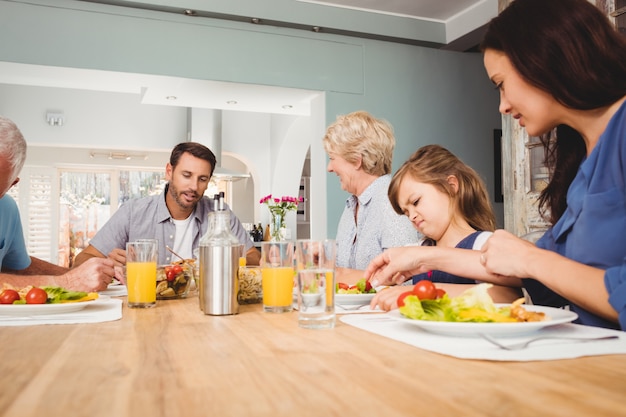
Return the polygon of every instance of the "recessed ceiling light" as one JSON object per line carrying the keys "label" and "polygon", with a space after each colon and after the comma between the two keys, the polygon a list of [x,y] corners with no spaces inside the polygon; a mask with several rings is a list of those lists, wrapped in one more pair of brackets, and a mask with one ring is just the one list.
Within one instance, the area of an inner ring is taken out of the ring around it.
{"label": "recessed ceiling light", "polygon": [[238,102],[234,100],[230,100],[226,102],[227,104],[232,105],[236,105]]}
{"label": "recessed ceiling light", "polygon": [[316,33],[321,31],[321,27],[317,26],[313,26],[312,29],[313,32],[317,32]]}
{"label": "recessed ceiling light", "polygon": [[168,96],[166,96],[166,100],[177,100],[177,97],[172,95]]}
{"label": "recessed ceiling light", "polygon": [[282,108],[285,109],[290,109],[294,107],[291,105],[285,104],[287,105],[283,105]]}
{"label": "recessed ceiling light", "polygon": [[194,10],[190,9],[185,9],[183,13],[187,16],[196,16],[197,14],[198,13]]}
{"label": "recessed ceiling light", "polygon": [[262,21],[258,18],[251,18],[251,23],[256,24],[258,24]]}

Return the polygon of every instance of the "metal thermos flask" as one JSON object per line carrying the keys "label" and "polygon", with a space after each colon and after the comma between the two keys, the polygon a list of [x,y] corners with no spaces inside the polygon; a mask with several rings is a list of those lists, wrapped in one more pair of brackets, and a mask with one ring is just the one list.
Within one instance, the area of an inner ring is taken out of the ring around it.
{"label": "metal thermos flask", "polygon": [[237,314],[239,306],[237,298],[238,294],[238,278],[239,258],[243,256],[243,246],[230,229],[230,213],[225,210],[210,212],[210,216],[214,216],[213,229],[208,231],[201,241],[199,247],[199,267],[200,273],[199,290],[200,308],[206,315],[230,315]]}

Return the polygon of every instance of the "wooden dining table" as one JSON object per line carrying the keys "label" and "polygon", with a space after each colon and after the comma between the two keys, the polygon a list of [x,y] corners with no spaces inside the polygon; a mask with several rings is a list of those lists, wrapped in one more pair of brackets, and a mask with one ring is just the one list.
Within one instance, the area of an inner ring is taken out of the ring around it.
{"label": "wooden dining table", "polygon": [[626,416],[626,355],[595,356],[553,361],[507,362],[459,359],[427,351],[338,322],[334,329],[315,330],[298,327],[297,312],[277,314],[264,312],[259,304],[241,306],[237,315],[211,316],[200,312],[197,296],[185,299],[161,301],[153,309],[127,309],[125,298],[121,320],[101,323],[0,327],[0,416],[88,416],[283,416],[287,417],[324,416],[495,416]]}

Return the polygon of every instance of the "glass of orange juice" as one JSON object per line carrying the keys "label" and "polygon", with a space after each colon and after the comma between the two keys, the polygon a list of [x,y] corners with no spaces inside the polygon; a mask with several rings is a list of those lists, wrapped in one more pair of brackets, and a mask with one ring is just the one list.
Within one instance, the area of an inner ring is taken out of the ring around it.
{"label": "glass of orange juice", "polygon": [[294,282],[295,269],[294,271],[295,249],[294,242],[286,241],[273,242],[262,242],[261,247],[261,266],[263,302],[264,311],[278,313],[293,311],[293,298]]}
{"label": "glass of orange juice", "polygon": [[158,249],[156,240],[145,239],[126,243],[126,283],[128,295],[128,306],[131,308],[149,308],[156,306],[156,282],[157,260]]}

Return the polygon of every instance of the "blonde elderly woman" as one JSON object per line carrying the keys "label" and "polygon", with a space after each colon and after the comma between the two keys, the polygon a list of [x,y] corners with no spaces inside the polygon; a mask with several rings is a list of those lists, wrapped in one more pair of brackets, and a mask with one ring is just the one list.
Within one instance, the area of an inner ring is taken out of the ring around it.
{"label": "blonde elderly woman", "polygon": [[363,277],[364,272],[371,260],[388,248],[417,243],[421,237],[406,216],[397,214],[393,209],[388,198],[387,193],[391,178],[392,159],[395,142],[392,126],[388,122],[376,118],[364,111],[360,111],[340,116],[329,126],[323,139],[324,148],[329,157],[328,172],[333,172],[339,177],[341,188],[350,194],[339,222],[336,239],[337,243],[336,281],[350,284],[354,284]]}

